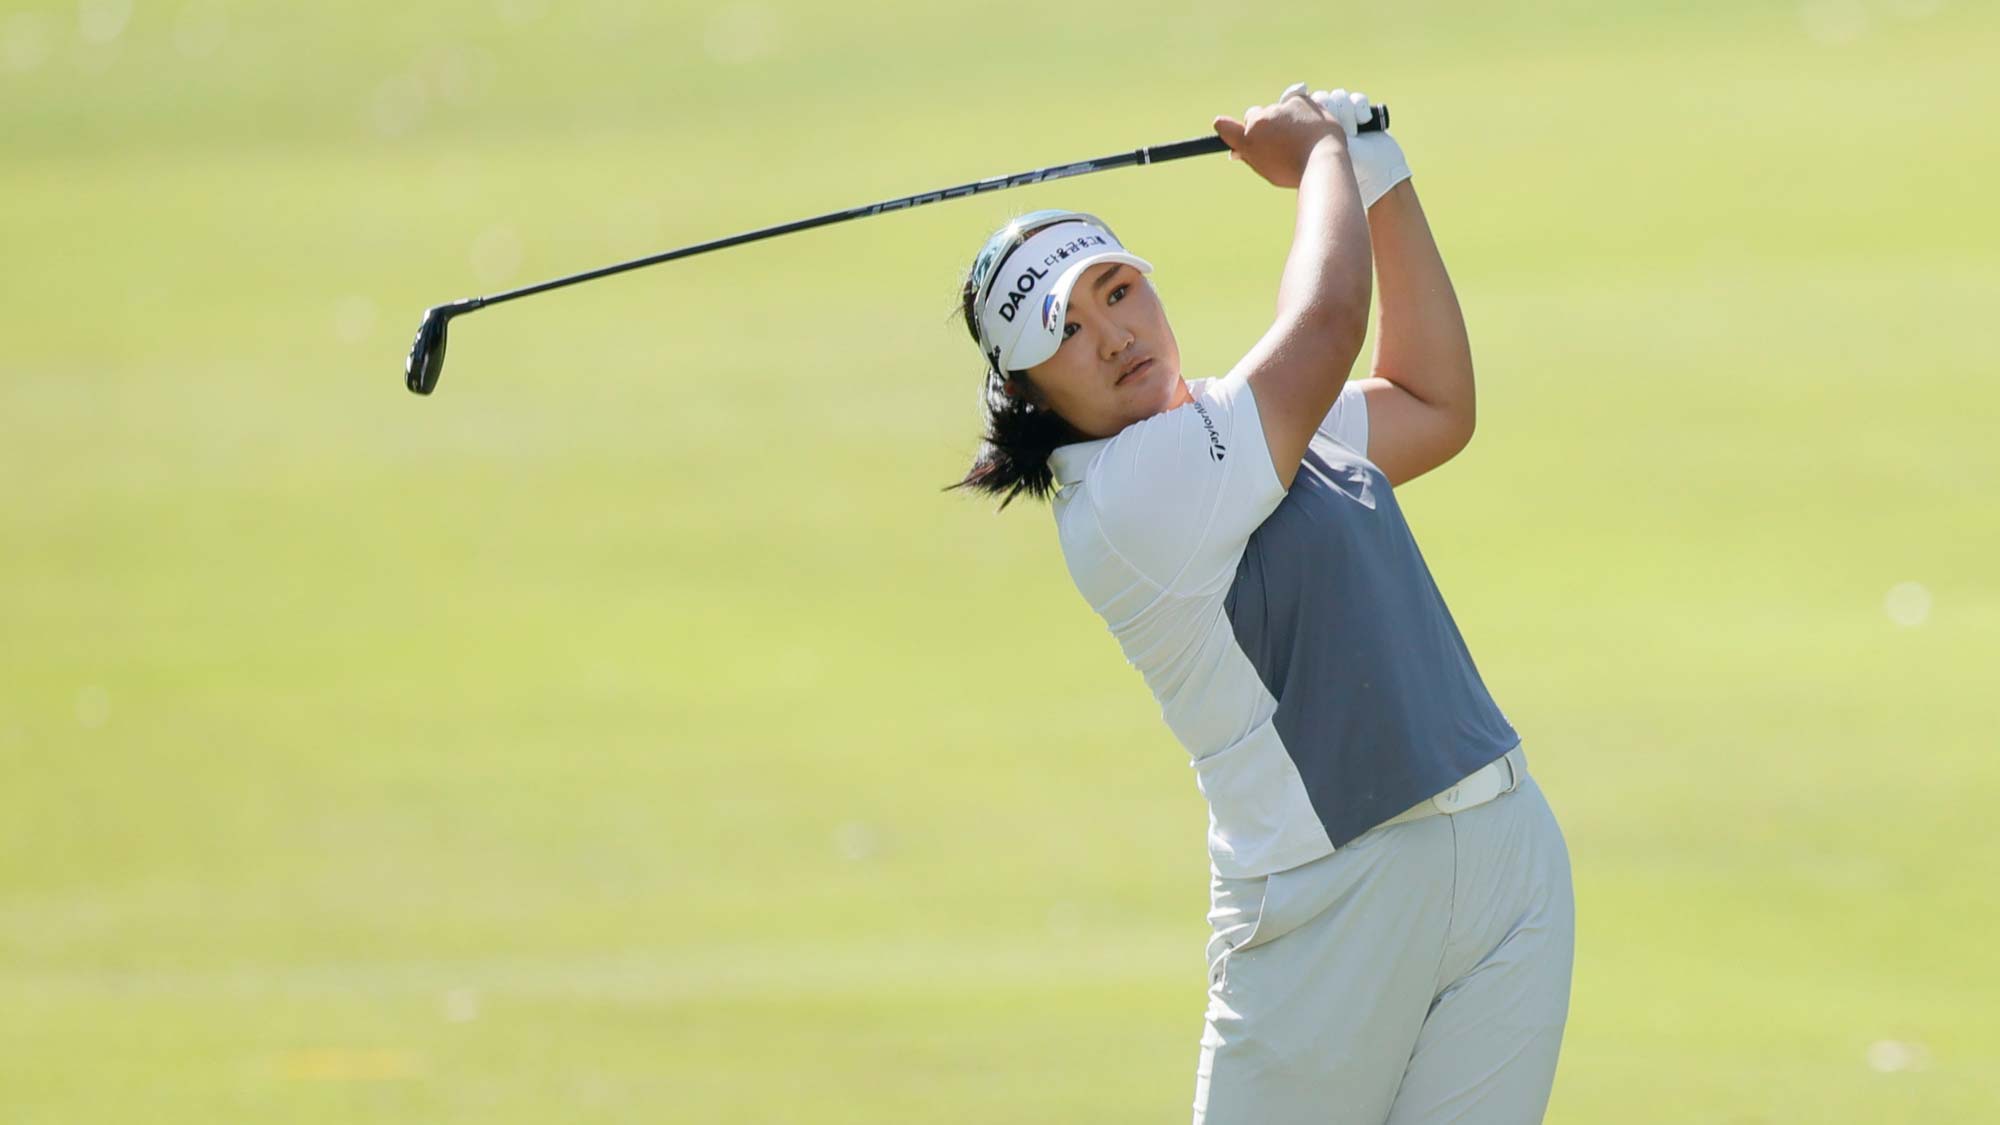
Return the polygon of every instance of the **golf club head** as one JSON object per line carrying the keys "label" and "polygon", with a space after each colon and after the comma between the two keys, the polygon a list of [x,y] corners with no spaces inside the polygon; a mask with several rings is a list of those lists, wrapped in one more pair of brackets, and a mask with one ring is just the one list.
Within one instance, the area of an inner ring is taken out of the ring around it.
{"label": "golf club head", "polygon": [[452,317],[479,307],[481,303],[476,299],[466,299],[433,307],[426,312],[417,332],[411,351],[406,361],[406,385],[411,392],[427,396],[433,391],[441,374],[447,343],[447,324]]}

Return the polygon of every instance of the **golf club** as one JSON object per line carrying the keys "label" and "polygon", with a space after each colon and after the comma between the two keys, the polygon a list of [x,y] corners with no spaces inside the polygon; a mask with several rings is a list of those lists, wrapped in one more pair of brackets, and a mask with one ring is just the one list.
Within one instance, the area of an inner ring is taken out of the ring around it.
{"label": "golf club", "polygon": [[[1141,148],[1104,157],[1058,165],[898,198],[734,235],[482,297],[466,298],[427,309],[406,362],[406,384],[412,393],[430,395],[440,377],[446,349],[448,322],[453,318],[487,306],[634,269],[826,225],[935,202],[1133,165],[1146,165],[1228,150],[1220,136],[1210,135],[1188,140]],[[1361,132],[1379,132],[1389,127],[1388,106],[1373,106],[1371,118],[1360,125]]]}

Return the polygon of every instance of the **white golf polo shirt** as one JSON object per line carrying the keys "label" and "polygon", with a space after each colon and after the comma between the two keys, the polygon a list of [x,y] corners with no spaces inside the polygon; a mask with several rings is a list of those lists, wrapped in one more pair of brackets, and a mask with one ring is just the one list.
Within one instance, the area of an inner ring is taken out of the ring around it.
{"label": "white golf polo shirt", "polygon": [[1316,859],[1502,756],[1520,740],[1486,691],[1381,471],[1367,459],[1368,415],[1360,387],[1349,384],[1315,434],[1289,491],[1276,476],[1250,384],[1235,374],[1189,382],[1193,402],[1130,425],[1116,436],[1058,447],[1049,460],[1060,487],[1052,503],[1062,550],[1073,580],[1156,696],[1166,723],[1187,750],[1209,808],[1208,849],[1215,872],[1233,879],[1268,874]]}

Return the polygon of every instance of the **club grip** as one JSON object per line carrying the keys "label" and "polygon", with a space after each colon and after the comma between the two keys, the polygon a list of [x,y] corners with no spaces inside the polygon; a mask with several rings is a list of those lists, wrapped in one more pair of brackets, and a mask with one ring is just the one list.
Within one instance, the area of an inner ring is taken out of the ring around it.
{"label": "club grip", "polygon": [[[1155,163],[1182,158],[1228,151],[1228,146],[1218,134],[1156,146],[1141,150],[1143,163]],[[1390,123],[1390,112],[1386,105],[1371,106],[1370,119],[1360,124],[1359,131],[1364,133],[1387,131]]]}

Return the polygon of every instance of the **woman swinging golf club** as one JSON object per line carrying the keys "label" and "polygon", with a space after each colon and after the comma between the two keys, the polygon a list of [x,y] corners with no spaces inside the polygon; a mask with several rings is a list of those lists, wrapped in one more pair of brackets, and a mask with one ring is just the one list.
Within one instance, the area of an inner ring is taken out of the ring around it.
{"label": "woman swinging golf club", "polygon": [[[1033,212],[995,233],[978,254],[963,287],[963,315],[984,359],[985,441],[958,488],[1050,499],[1069,573],[1153,690],[1168,725],[1189,752],[1210,811],[1209,997],[1193,1102],[1197,1124],[1539,1122],[1543,1118],[1568,1011],[1575,913],[1566,841],[1525,761],[1520,738],[1487,692],[1391,491],[1463,449],[1474,429],[1474,373],[1462,316],[1397,143],[1385,133],[1357,135],[1366,97],[1292,87],[1278,102],[1212,123],[1237,158],[1274,186],[1297,191],[1296,224],[1271,326],[1226,376],[1188,382],[1147,262],[1129,253],[1101,220],[1079,212]],[[1381,289],[1373,377],[1348,382],[1368,325],[1372,264]]]}

